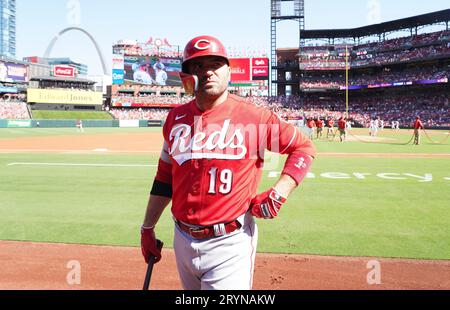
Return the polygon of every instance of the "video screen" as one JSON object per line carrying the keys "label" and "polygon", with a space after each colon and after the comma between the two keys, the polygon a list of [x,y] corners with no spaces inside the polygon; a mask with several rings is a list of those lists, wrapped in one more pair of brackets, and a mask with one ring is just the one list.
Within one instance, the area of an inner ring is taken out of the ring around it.
{"label": "video screen", "polygon": [[182,84],[178,74],[181,70],[182,58],[173,58],[149,56],[135,56],[125,55],[124,60],[124,79],[130,81],[141,84],[161,86],[181,86]]}

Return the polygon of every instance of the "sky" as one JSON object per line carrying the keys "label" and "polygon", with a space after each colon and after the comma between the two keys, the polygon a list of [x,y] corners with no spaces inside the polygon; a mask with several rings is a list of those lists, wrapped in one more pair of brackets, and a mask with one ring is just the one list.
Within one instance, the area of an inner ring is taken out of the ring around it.
{"label": "sky", "polygon": [[[206,0],[123,0],[16,0],[16,55],[18,59],[29,56],[37,56],[42,57],[51,40],[62,30],[68,27],[81,27],[93,36],[102,50],[108,69],[111,69],[112,45],[120,39],[132,39],[144,43],[149,37],[167,39],[173,45],[178,45],[182,48],[194,36],[206,34],[218,37],[226,47],[238,49],[265,50],[270,55],[270,0],[228,0],[224,1]],[[418,15],[450,8],[450,3],[446,0],[305,0],[305,29],[353,28]],[[79,31],[69,31],[59,37],[49,57],[69,57],[74,61],[83,63],[88,65],[89,74],[96,75],[102,74],[102,67],[94,46],[88,37]],[[298,47],[298,23],[291,21],[283,21],[277,25],[277,47]],[[292,11],[293,1],[282,4],[282,14],[288,15]]]}

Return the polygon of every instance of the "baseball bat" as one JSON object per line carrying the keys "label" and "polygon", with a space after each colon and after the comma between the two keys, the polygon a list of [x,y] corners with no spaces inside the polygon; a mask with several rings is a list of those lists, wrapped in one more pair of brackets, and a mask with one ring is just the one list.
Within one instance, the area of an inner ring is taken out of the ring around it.
{"label": "baseball bat", "polygon": [[[153,267],[156,258],[153,256],[152,255],[149,259],[147,269],[143,287],[143,290],[148,290],[150,282],[153,269]],[[163,242],[157,239],[157,248],[161,250],[163,246]]]}

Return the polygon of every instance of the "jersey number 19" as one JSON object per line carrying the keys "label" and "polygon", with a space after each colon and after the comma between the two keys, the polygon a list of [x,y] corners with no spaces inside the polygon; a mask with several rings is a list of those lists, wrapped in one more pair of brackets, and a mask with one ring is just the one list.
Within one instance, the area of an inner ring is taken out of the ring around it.
{"label": "jersey number 19", "polygon": [[224,169],[218,173],[218,172],[218,168],[211,168],[208,172],[210,176],[210,180],[209,184],[210,184],[208,193],[211,194],[216,194],[216,185],[217,175],[219,174],[220,175],[219,180],[220,181],[219,192],[223,194],[227,194],[231,192],[232,182],[232,171],[228,169]]}

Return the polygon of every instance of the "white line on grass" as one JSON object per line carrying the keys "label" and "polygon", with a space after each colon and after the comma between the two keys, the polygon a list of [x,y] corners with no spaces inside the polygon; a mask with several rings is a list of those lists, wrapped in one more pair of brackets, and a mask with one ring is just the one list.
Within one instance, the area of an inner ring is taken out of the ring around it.
{"label": "white line on grass", "polygon": [[72,163],[33,163],[17,162],[13,162],[15,163],[10,163],[6,165],[9,166],[27,165],[46,166],[74,166],[95,167],[156,167],[159,165],[141,164],[143,165],[135,164],[94,164]]}

